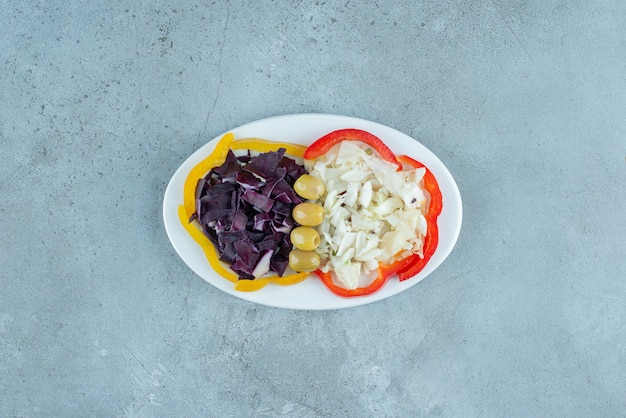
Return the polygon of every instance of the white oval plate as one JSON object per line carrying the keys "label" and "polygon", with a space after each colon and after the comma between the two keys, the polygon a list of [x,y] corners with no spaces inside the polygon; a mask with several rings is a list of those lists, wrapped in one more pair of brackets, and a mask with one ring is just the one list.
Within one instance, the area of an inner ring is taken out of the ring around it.
{"label": "white oval plate", "polygon": [[222,135],[213,139],[190,156],[177,170],[170,181],[164,196],[163,213],[165,229],[174,248],[185,263],[199,276],[222,291],[242,299],[269,306],[292,309],[317,310],[347,308],[378,301],[399,293],[413,286],[433,272],[450,254],[458,238],[462,221],[462,203],[458,188],[448,169],[431,151],[411,137],[392,128],[370,121],[344,116],[324,114],[294,114],[274,117],[252,122],[231,130],[236,139],[251,137],[263,138],[268,140],[308,145],[321,136],[337,129],[354,128],[368,131],[379,137],[397,154],[406,154],[423,163],[430,169],[438,181],[443,199],[443,209],[438,219],[439,241],[436,251],[427,265],[418,275],[402,282],[392,278],[376,293],[368,296],[351,298],[343,298],[331,293],[314,274],[302,282],[291,286],[282,286],[271,284],[255,292],[244,292],[234,291],[232,283],[215,273],[209,264],[202,249],[187,233],[179,220],[177,210],[183,203],[183,185],[190,170],[211,152]]}

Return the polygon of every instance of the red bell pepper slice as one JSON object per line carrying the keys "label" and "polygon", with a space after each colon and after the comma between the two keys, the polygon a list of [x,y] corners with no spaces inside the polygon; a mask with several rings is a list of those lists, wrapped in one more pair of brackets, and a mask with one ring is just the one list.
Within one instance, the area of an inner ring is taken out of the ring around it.
{"label": "red bell pepper slice", "polygon": [[436,250],[438,243],[438,232],[437,219],[442,210],[442,195],[437,182],[432,172],[421,163],[405,155],[396,157],[399,162],[418,168],[425,168],[426,170],[423,180],[423,186],[430,195],[430,203],[425,217],[427,222],[427,234],[424,238],[422,258],[415,254],[409,257],[396,271],[400,281],[408,279],[419,273],[426,265]]}
{"label": "red bell pepper slice", "polygon": [[326,286],[329,290],[338,295],[344,297],[365,296],[374,293],[382,287],[390,276],[386,274],[379,269],[379,273],[372,283],[366,287],[364,287],[353,289],[347,289],[337,285],[335,283],[330,272],[325,273],[318,269],[314,272]]}
{"label": "red bell pepper slice", "polygon": [[398,170],[402,169],[402,164],[397,160],[395,154],[378,137],[366,131],[355,129],[340,129],[325,135],[314,142],[305,150],[303,157],[306,159],[314,159],[323,155],[335,145],[345,140],[360,141],[370,146],[385,160],[393,164],[398,166]]}

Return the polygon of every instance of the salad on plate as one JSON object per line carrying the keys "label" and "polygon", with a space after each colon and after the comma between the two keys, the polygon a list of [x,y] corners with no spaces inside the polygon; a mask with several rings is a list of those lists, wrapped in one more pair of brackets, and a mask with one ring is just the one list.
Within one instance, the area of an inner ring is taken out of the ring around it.
{"label": "salad on plate", "polygon": [[179,220],[189,234],[202,248],[210,265],[219,275],[233,282],[237,291],[255,291],[271,283],[285,286],[298,283],[312,276],[318,278],[336,295],[347,298],[370,295],[382,288],[388,280],[409,280],[424,268],[437,248],[438,240],[437,219],[442,209],[442,197],[437,181],[428,168],[410,156],[394,154],[380,138],[362,129],[339,129],[324,135],[307,146],[252,138],[235,139],[232,132],[223,136],[211,154],[191,169],[185,180],[183,202],[179,209]]}

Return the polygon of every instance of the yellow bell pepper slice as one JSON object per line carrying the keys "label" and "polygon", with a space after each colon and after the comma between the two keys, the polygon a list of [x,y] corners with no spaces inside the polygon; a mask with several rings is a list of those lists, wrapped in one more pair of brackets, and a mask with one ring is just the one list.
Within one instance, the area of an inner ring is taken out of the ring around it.
{"label": "yellow bell pepper slice", "polygon": [[196,210],[195,205],[195,191],[198,180],[204,176],[209,170],[220,165],[224,162],[231,144],[234,142],[234,134],[230,133],[226,133],[220,140],[211,154],[191,169],[185,181],[183,191],[184,201],[184,206],[188,221]]}
{"label": "yellow bell pepper slice", "polygon": [[224,163],[229,149],[236,150],[249,150],[263,153],[285,148],[288,155],[295,157],[302,157],[307,147],[301,145],[277,142],[256,138],[249,138],[234,140],[233,133],[227,133],[220,140],[211,154],[191,169],[185,181],[183,191],[183,205],[179,206],[178,213],[180,222],[192,238],[202,248],[209,263],[217,274],[234,283],[234,290],[248,292],[258,290],[271,283],[286,286],[298,283],[306,279],[310,273],[304,272],[283,276],[270,276],[252,280],[239,280],[237,275],[219,260],[219,256],[213,244],[202,231],[197,222],[189,222],[190,218],[195,212],[195,191],[198,180],[204,176],[213,168]]}
{"label": "yellow bell pepper slice", "polygon": [[258,290],[271,283],[286,286],[296,284],[306,279],[310,273],[304,272],[290,275],[279,277],[281,276],[273,276],[250,280],[238,280],[235,282],[234,289],[240,291],[249,292]]}
{"label": "yellow bell pepper slice", "polygon": [[259,152],[266,152],[275,151],[281,148],[285,148],[288,155],[296,157],[302,158],[307,147],[302,145],[286,143],[276,142],[258,138],[246,138],[244,139],[236,140],[231,145],[231,149],[236,150],[251,150]]}
{"label": "yellow bell pepper slice", "polygon": [[236,282],[238,279],[238,275],[228,268],[219,260],[219,256],[214,246],[201,230],[196,222],[189,222],[188,218],[186,218],[186,212],[183,206],[181,205],[178,210],[179,220],[189,234],[200,246],[203,250],[210,265],[218,274],[232,282]]}

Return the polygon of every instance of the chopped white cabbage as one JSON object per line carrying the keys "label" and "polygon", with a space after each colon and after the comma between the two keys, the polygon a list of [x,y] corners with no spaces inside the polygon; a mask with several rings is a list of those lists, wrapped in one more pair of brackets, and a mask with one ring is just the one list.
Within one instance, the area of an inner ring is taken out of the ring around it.
{"label": "chopped white cabbage", "polygon": [[365,144],[355,141],[342,141],[317,160],[305,162],[310,173],[324,181],[328,193],[323,197],[324,219],[318,229],[322,240],[317,250],[323,261],[321,268],[324,272],[332,271],[339,285],[349,289],[366,286],[376,277],[379,263],[390,264],[413,253],[422,255],[423,238],[427,233],[427,226],[424,214],[427,198],[420,184],[425,172],[424,168],[397,171],[397,166],[379,157],[377,153]]}

